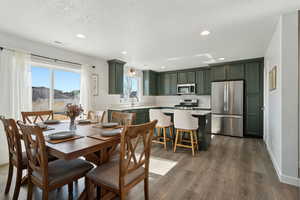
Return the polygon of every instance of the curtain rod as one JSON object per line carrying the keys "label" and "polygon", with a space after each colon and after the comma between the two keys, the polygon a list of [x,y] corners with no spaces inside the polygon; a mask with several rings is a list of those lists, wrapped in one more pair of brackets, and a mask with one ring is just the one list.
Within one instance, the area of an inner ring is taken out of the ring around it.
{"label": "curtain rod", "polygon": [[[81,66],[82,64],[74,62],[64,60],[52,58],[48,57],[35,54],[30,53],[30,55],[41,58],[52,60],[55,62],[59,61],[60,62],[69,63],[67,64],[79,65]],[[0,47],[0,50],[6,49],[10,50],[15,51],[14,49],[4,48],[6,47]]]}

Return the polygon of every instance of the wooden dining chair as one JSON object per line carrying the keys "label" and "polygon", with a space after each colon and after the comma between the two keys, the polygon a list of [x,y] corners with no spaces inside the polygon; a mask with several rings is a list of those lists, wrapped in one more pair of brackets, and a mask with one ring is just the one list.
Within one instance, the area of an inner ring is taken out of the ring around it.
{"label": "wooden dining chair", "polygon": [[87,118],[87,119],[97,121],[99,123],[103,123],[106,112],[104,111],[88,111]]}
{"label": "wooden dining chair", "polygon": [[44,122],[44,121],[53,119],[54,115],[52,110],[48,110],[46,111],[41,111],[25,112],[21,112],[23,123],[27,123],[31,124],[39,122]]}
{"label": "wooden dining chair", "polygon": [[111,120],[109,121],[114,122],[120,123],[118,124],[120,125],[132,125],[134,122],[136,118],[136,113],[117,112],[113,111],[111,115]]}
{"label": "wooden dining chair", "polygon": [[21,143],[21,136],[17,127],[15,120],[11,119],[7,119],[3,116],[0,116],[0,120],[2,121],[7,140],[9,156],[9,167],[7,181],[5,189],[5,194],[8,194],[10,188],[13,175],[14,167],[15,167],[17,171],[16,176],[16,180],[14,192],[13,196],[13,200],[17,200],[18,198],[21,185],[22,181],[22,174],[23,170],[27,169],[27,159],[26,152],[22,152]]}
{"label": "wooden dining chair", "polygon": [[31,125],[27,125],[18,120],[18,124],[23,134],[28,161],[28,194],[27,199],[30,200],[32,199],[32,194],[33,184],[42,189],[42,199],[47,200],[50,191],[61,187],[68,184],[69,195],[69,199],[72,199],[73,195],[73,182],[78,179],[85,176],[86,173],[93,168],[93,165],[88,162],[81,159],[76,159],[68,161],[59,159],[52,162],[48,163],[47,148],[46,148],[44,136],[41,128],[37,126]]}
{"label": "wooden dining chair", "polygon": [[[89,200],[93,198],[93,185],[96,185],[97,189],[97,200],[101,194],[100,188],[110,191],[104,196],[104,198],[117,196],[118,194],[121,200],[125,200],[127,192],[137,184],[144,180],[144,189],[145,199],[149,200],[149,161],[151,150],[152,139],[154,130],[157,120],[145,124],[137,125],[133,125],[125,127],[121,135],[121,148],[118,160],[111,161],[100,166],[90,171],[86,176],[86,187],[88,191],[87,194]],[[138,148],[140,151],[136,152]]]}

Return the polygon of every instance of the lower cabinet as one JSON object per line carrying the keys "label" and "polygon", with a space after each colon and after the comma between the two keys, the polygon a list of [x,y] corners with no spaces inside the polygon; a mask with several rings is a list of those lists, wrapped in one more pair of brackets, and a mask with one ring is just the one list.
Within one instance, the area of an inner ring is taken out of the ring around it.
{"label": "lower cabinet", "polygon": [[111,121],[111,118],[112,112],[121,112],[136,113],[136,118],[133,124],[138,125],[136,124],[141,124],[149,122],[149,109],[132,109],[128,110],[121,110],[123,111],[115,110],[108,110],[108,120]]}

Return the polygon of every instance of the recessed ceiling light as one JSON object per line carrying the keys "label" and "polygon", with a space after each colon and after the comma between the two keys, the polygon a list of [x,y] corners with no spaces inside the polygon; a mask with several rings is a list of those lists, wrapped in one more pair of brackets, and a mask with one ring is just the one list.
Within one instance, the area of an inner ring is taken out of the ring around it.
{"label": "recessed ceiling light", "polygon": [[124,55],[126,55],[128,53],[125,51],[120,52]]}
{"label": "recessed ceiling light", "polygon": [[161,66],[161,69],[165,69],[165,66]]}
{"label": "recessed ceiling light", "polygon": [[76,37],[81,39],[85,39],[87,37],[85,35],[81,34],[77,34]]}
{"label": "recessed ceiling light", "polygon": [[201,34],[202,36],[206,36],[210,34],[210,31],[206,30],[202,31]]}
{"label": "recessed ceiling light", "polygon": [[221,61],[225,60],[226,59],[222,57],[220,58],[217,59]]}

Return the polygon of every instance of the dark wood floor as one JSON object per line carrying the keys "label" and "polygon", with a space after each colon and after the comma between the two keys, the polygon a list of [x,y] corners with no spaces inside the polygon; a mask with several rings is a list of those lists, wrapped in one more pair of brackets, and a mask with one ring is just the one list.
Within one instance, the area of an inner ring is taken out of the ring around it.
{"label": "dark wood floor", "polygon": [[[263,141],[259,139],[243,139],[220,136],[215,136],[212,141],[209,151],[197,153],[196,157],[192,157],[190,151],[180,149],[175,154],[171,151],[164,151],[161,145],[154,144],[152,150],[152,156],[177,161],[177,165],[170,170],[165,176],[155,174],[151,174],[150,179],[150,199],[157,200],[185,200],[189,199],[202,200],[259,200],[300,200],[299,191],[296,187],[280,183],[275,172]],[[0,199],[11,200],[12,192],[7,196],[4,196],[4,189],[6,180],[7,166],[0,168]],[[143,192],[143,183],[141,183],[130,192],[128,199],[135,200],[144,199]],[[65,187],[51,193],[50,199],[67,199],[67,188]],[[80,180],[78,185],[74,187],[74,197],[76,198],[83,188],[83,180]],[[21,200],[26,199],[26,186],[22,186],[20,197]],[[35,199],[40,199],[40,191],[35,189]]]}

